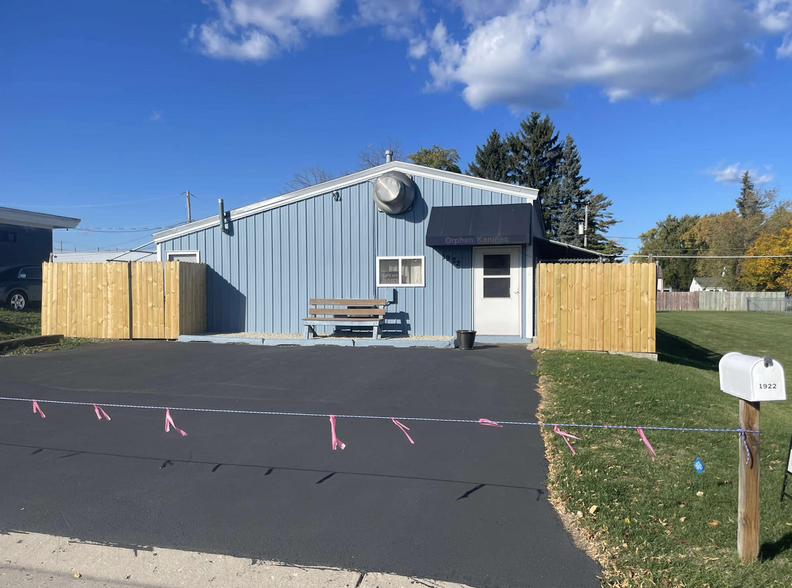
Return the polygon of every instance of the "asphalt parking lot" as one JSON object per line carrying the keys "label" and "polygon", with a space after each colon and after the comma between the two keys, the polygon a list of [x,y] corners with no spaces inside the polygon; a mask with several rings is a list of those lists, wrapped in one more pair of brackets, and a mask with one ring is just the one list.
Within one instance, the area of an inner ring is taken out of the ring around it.
{"label": "asphalt parking lot", "polygon": [[388,420],[337,419],[337,435],[346,445],[345,451],[332,451],[328,418],[271,416],[172,411],[174,422],[189,434],[164,433],[164,410],[105,408],[113,421],[98,421],[92,407],[41,403],[46,419],[32,413],[31,403],[0,401],[0,529],[62,535],[97,543],[140,549],[156,546],[279,561],[448,580],[480,587],[536,586],[545,588],[599,586],[597,565],[575,548],[546,497],[544,447],[537,427],[490,427],[472,424],[411,421],[408,417],[535,421],[538,399],[531,355],[522,346],[482,347],[469,352],[458,350],[316,347],[285,348],[139,341],[108,343],[49,353],[0,358],[0,396],[122,404],[334,414],[401,416],[416,444],[410,444],[401,430]]}

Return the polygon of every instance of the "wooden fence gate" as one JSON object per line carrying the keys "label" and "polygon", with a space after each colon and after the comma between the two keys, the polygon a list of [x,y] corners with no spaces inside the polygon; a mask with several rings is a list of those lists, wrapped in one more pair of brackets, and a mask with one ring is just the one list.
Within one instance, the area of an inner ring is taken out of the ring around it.
{"label": "wooden fence gate", "polygon": [[103,263],[44,263],[42,290],[42,335],[60,334],[69,337],[124,339],[174,339],[183,334],[199,334],[206,330],[206,264],[171,262],[108,262]]}
{"label": "wooden fence gate", "polygon": [[554,349],[646,353],[656,353],[655,326],[656,284],[656,267],[652,263],[635,264],[587,263],[555,264],[541,263],[538,274],[538,338],[540,348]]}

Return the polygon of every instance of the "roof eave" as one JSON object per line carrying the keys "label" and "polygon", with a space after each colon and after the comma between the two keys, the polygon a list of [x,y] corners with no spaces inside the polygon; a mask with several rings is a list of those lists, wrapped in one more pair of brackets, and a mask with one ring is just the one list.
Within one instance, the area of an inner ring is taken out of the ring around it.
{"label": "roof eave", "polygon": [[48,214],[3,207],[0,207],[0,223],[34,228],[53,229],[68,229],[75,228],[79,223],[81,219]]}

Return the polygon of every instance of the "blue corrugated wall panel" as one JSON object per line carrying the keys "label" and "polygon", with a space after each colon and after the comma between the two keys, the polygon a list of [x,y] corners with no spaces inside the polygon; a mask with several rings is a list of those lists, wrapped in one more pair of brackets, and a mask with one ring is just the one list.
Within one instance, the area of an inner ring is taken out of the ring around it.
{"label": "blue corrugated wall panel", "polygon": [[[255,331],[259,332],[300,333],[310,298],[385,298],[394,303],[388,306],[389,323],[399,325],[404,321],[412,335],[453,335],[455,330],[473,328],[473,248],[457,247],[425,247],[425,233],[431,208],[436,206],[525,203],[523,198],[416,176],[416,196],[412,210],[394,217],[378,212],[372,200],[372,185],[369,181],[339,189],[340,201],[328,193],[230,222],[228,235],[214,227],[162,242],[162,251],[198,250],[201,261],[207,263],[207,323],[210,332]],[[376,288],[376,256],[412,256],[425,256],[425,286]],[[522,293],[531,293],[530,276],[524,270]],[[523,246],[524,268],[531,264],[529,249]],[[526,311],[523,303],[523,333],[526,329]]]}

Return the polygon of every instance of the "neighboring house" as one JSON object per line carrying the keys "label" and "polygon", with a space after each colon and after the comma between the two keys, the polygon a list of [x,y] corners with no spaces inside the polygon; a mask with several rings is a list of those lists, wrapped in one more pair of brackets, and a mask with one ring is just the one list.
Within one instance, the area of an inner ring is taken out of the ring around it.
{"label": "neighboring house", "polygon": [[52,249],[52,229],[69,229],[74,228],[79,224],[80,219],[59,216],[8,208],[0,207],[0,270],[11,267],[37,265],[49,260]]}
{"label": "neighboring house", "polygon": [[535,335],[535,267],[538,260],[599,259],[596,253],[546,240],[537,190],[395,161],[154,234],[160,260],[189,260],[207,263],[207,324],[210,332],[302,333],[310,299],[363,299],[380,298],[388,300],[385,330],[400,330],[411,335],[451,336],[459,329],[477,329],[479,340],[530,341]]}
{"label": "neighboring house", "polygon": [[721,284],[722,282],[721,278],[715,277],[694,277],[689,289],[690,292],[703,291],[716,291],[721,292],[726,290]]}
{"label": "neighboring house", "polygon": [[153,251],[89,251],[85,252],[53,252],[53,262],[95,262],[118,261],[149,262],[153,262],[157,261],[157,253]]}

